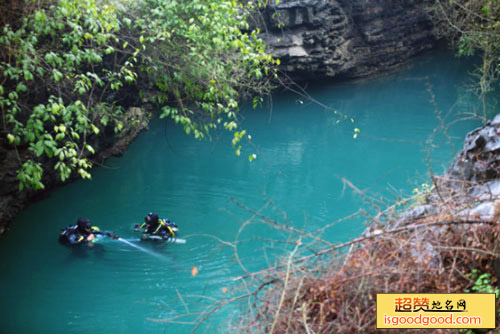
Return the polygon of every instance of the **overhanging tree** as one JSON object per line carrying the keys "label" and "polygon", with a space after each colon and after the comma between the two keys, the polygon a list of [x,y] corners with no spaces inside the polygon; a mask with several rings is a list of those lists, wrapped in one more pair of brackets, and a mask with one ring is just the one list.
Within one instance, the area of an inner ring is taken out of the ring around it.
{"label": "overhanging tree", "polygon": [[255,96],[254,103],[271,88],[270,78],[274,75],[274,61],[265,51],[265,47],[255,31],[247,31],[246,14],[249,6],[226,0],[147,0],[136,2],[122,2],[106,0],[60,0],[56,1],[27,1],[24,14],[3,26],[0,38],[0,105],[3,129],[9,142],[17,150],[28,154],[18,154],[19,168],[17,176],[21,188],[43,189],[43,162],[47,162],[58,171],[63,182],[74,173],[89,179],[90,155],[95,152],[88,139],[104,127],[112,125],[116,133],[122,129],[123,106],[111,98],[132,91],[161,107],[161,117],[169,117],[184,127],[185,132],[199,139],[205,138],[218,127],[234,132],[233,145],[237,145],[246,133],[238,130],[237,114],[240,97],[244,94]]}
{"label": "overhanging tree", "polygon": [[476,75],[478,79],[479,94],[483,101],[483,118],[487,119],[486,96],[492,89],[492,85],[498,78],[500,71],[500,1],[496,0],[436,0],[436,18],[442,23],[438,30],[445,35],[449,37],[456,43],[458,50],[458,54],[462,56],[468,56],[478,52],[482,58],[482,64],[477,68]]}

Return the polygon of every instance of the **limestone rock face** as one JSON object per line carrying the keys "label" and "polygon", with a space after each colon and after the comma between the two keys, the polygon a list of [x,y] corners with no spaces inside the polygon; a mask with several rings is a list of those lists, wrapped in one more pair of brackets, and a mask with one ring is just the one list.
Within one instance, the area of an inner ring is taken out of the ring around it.
{"label": "limestone rock face", "polygon": [[483,183],[491,180],[500,178],[499,172],[500,162],[500,113],[492,120],[488,122],[483,126],[468,133],[465,140],[463,149],[458,155],[454,162],[448,171],[448,178],[452,179],[470,181],[474,183]]}
{"label": "limestone rock face", "polygon": [[438,44],[432,33],[433,25],[430,19],[426,0],[281,0],[279,4],[267,7],[255,21],[253,26],[259,26],[272,54],[281,60],[281,69],[288,73],[293,79],[304,80],[314,78],[352,78],[366,76],[398,66],[422,51],[430,49]]}

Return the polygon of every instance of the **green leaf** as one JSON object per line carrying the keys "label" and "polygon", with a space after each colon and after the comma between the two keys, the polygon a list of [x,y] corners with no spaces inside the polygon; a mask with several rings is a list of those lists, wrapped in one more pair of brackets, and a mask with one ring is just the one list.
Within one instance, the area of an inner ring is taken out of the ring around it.
{"label": "green leaf", "polygon": [[53,69],[53,77],[55,82],[56,82],[60,81],[63,77],[63,74],[59,71],[57,69]]}
{"label": "green leaf", "polygon": [[91,124],[91,128],[92,130],[96,135],[99,134],[100,131],[99,128],[98,128],[93,124]]}
{"label": "green leaf", "polygon": [[15,92],[12,91],[8,94],[8,98],[12,101],[14,101],[18,99],[18,94]]}
{"label": "green leaf", "polygon": [[27,91],[27,87],[21,82],[17,84],[16,91],[22,93],[23,93]]}
{"label": "green leaf", "polygon": [[95,154],[95,151],[92,146],[87,144],[86,147],[88,151],[92,154]]}
{"label": "green leaf", "polygon": [[37,23],[41,23],[45,22],[46,17],[44,12],[42,11],[37,11],[35,14],[35,19]]}
{"label": "green leaf", "polygon": [[10,144],[13,144],[15,141],[15,136],[14,136],[11,134],[7,134],[7,138]]}
{"label": "green leaf", "polygon": [[44,150],[44,148],[43,144],[40,143],[42,142],[38,142],[36,146],[35,147],[35,153],[37,157],[39,157],[43,154]]}
{"label": "green leaf", "polygon": [[102,125],[105,126],[107,126],[109,119],[107,115],[104,115],[101,119],[101,121],[100,119]]}

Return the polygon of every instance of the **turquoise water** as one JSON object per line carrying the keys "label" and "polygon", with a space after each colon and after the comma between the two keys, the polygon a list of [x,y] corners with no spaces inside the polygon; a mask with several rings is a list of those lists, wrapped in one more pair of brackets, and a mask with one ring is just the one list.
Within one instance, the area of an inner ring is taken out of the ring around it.
{"label": "turquoise water", "polygon": [[[211,235],[226,241],[234,241],[242,224],[252,217],[251,213],[237,206],[234,201],[282,221],[285,215],[290,225],[313,231],[366,205],[361,197],[342,183],[343,177],[364,192],[387,201],[410,194],[413,188],[428,180],[425,142],[440,123],[426,87],[429,82],[443,117],[453,108],[456,115],[477,107],[475,98],[466,92],[468,64],[443,52],[420,58],[400,71],[372,79],[338,84],[320,83],[309,85],[308,90],[314,98],[355,120],[338,122],[339,116],[289,92],[273,95],[272,113],[268,105],[259,111],[245,110],[243,125],[252,136],[252,144],[243,145],[241,157],[236,156],[227,135],[216,135],[211,142],[198,142],[186,136],[170,122],[157,120],[152,123],[150,130],[140,135],[123,157],[108,160],[105,167],[94,169],[92,181],[78,181],[54,191],[49,198],[31,205],[19,215],[8,234],[0,243],[0,333],[38,332],[43,333],[188,333],[193,325],[155,322],[187,312],[198,312],[209,303],[202,297],[229,298],[232,292],[231,278],[245,273],[236,263],[231,247],[222,245]],[[241,231],[239,248],[242,264],[249,270],[261,269],[287,246],[268,239],[288,240],[289,234],[256,223]],[[74,223],[79,216],[87,216],[96,224],[147,250],[143,251],[116,240],[102,240],[86,252],[77,252],[57,244],[58,228]],[[176,221],[187,244],[170,244],[164,247],[138,242],[132,226],[141,222],[149,210]],[[479,124],[475,121],[455,123],[447,132],[451,142],[439,134],[432,155],[432,167],[440,174],[462,142],[465,133]],[[362,219],[342,223],[325,232],[323,237],[330,242],[344,241],[359,235],[363,229]],[[236,306],[223,309],[199,331],[212,333],[223,328],[235,313]],[[361,129],[358,138],[353,140],[354,127]],[[254,152],[257,157],[251,164],[246,157]],[[191,276],[192,266],[198,267],[199,275]],[[446,123],[459,117],[446,117]]]}

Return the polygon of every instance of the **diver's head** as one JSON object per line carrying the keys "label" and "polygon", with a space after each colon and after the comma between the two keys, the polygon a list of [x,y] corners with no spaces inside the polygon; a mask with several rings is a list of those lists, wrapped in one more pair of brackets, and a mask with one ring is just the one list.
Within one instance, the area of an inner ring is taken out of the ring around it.
{"label": "diver's head", "polygon": [[148,225],[153,225],[157,223],[159,218],[158,214],[154,213],[149,213],[145,218],[145,223]]}
{"label": "diver's head", "polygon": [[89,233],[91,230],[91,223],[88,218],[82,217],[78,219],[77,224],[77,229],[81,232]]}

